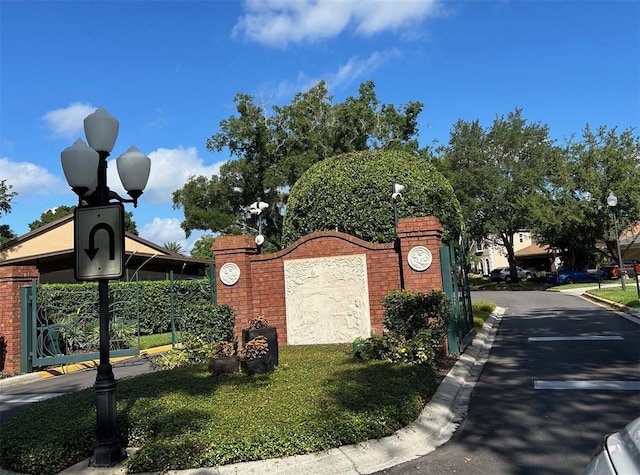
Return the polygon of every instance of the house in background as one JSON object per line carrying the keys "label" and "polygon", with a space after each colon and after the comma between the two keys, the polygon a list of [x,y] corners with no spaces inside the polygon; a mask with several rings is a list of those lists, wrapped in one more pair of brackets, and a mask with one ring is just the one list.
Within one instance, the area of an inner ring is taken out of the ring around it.
{"label": "house in background", "polygon": [[[514,235],[513,241],[516,261],[516,265],[533,270],[547,272],[553,270],[555,254],[552,249],[547,246],[541,246],[537,244],[533,238],[531,233],[527,231],[520,231]],[[494,269],[501,267],[508,267],[508,262],[506,248],[489,237],[475,243],[473,250],[477,260],[471,264],[472,272],[487,275]]]}
{"label": "house in background", "polygon": [[[34,266],[39,270],[39,283],[76,283],[74,271],[75,264],[74,251],[74,215],[69,215],[16,238],[0,247],[0,267],[11,266]],[[204,276],[206,268],[214,262],[183,256],[131,233],[125,232],[125,272],[122,280],[162,280],[169,279],[170,271],[174,272],[176,278],[190,278]]]}
{"label": "house in background", "polygon": [[[521,267],[533,270],[548,272],[556,270],[556,257],[558,253],[548,246],[542,246],[537,243],[530,232],[523,231],[514,234],[514,248],[516,264]],[[473,252],[478,260],[471,265],[472,272],[488,275],[493,269],[509,266],[505,247],[488,238],[474,244]],[[620,235],[620,248],[623,260],[635,260],[640,261],[640,224],[632,229],[624,232]],[[601,242],[598,246],[605,246]]]}

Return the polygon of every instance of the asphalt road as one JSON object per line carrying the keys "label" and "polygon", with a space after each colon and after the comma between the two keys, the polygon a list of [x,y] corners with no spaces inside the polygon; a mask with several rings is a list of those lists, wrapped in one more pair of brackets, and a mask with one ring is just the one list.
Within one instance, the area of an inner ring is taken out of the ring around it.
{"label": "asphalt road", "polygon": [[[34,380],[34,381],[0,388],[0,425],[32,403],[63,394],[78,391],[93,386],[96,378],[96,368],[84,370],[50,378]],[[117,380],[126,377],[150,372],[147,358],[142,357],[115,363],[113,367],[114,376]]]}
{"label": "asphalt road", "polygon": [[491,351],[471,398],[467,416],[449,441],[428,455],[380,472],[389,475],[423,474],[506,475],[562,475],[581,474],[602,436],[620,429],[640,413],[640,325],[573,295],[536,291],[517,292],[473,292],[472,301],[492,301],[507,309],[503,317]]}

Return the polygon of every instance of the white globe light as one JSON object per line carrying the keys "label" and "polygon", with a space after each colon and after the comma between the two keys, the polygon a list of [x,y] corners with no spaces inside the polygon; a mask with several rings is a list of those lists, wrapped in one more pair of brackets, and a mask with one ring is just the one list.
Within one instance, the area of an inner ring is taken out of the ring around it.
{"label": "white globe light", "polygon": [[90,147],[99,152],[111,152],[117,138],[119,128],[119,124],[118,120],[107,112],[104,108],[100,107],[96,111],[89,115],[84,120],[84,129],[87,140]]}
{"label": "white globe light", "polygon": [[141,195],[147,184],[150,173],[151,161],[149,157],[144,154],[133,145],[128,150],[117,158],[116,163],[117,168],[120,179],[124,188],[132,197],[136,198]]}
{"label": "white globe light", "polygon": [[72,146],[68,147],[61,152],[61,160],[64,173],[68,183],[74,189],[90,188],[97,181],[97,173],[99,161],[99,154],[79,138]]}

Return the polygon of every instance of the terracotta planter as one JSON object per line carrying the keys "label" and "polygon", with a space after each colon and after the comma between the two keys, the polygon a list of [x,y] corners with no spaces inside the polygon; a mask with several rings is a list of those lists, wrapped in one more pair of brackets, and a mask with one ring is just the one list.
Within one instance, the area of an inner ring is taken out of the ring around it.
{"label": "terracotta planter", "polygon": [[275,327],[265,327],[267,328],[251,329],[242,329],[242,339],[243,347],[249,341],[260,335],[264,336],[267,340],[269,351],[266,357],[270,366],[274,367],[278,366],[279,362],[278,343],[277,332]]}
{"label": "terracotta planter", "polygon": [[263,357],[246,360],[240,360],[240,363],[242,371],[250,375],[255,374],[262,374],[271,372],[275,369],[266,355]]}
{"label": "terracotta planter", "polygon": [[209,365],[209,371],[214,374],[218,374],[233,373],[238,372],[240,367],[239,360],[238,356],[231,356],[229,357],[224,357],[214,358],[210,360]]}

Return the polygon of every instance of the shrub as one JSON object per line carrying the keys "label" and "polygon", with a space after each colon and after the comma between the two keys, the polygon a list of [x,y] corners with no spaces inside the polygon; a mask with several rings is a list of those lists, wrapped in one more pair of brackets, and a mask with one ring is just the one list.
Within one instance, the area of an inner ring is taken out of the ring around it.
{"label": "shrub", "polygon": [[[306,234],[318,231],[341,231],[371,242],[391,242],[395,239],[394,212],[390,197],[392,184],[396,182],[404,185],[403,200],[397,204],[398,218],[434,215],[439,219],[444,229],[444,241],[456,240],[462,228],[462,211],[458,200],[448,180],[429,163],[407,152],[387,149],[356,152],[330,157],[310,167],[292,187],[287,203],[287,208],[283,223],[283,243],[289,245]],[[317,212],[319,202],[323,204],[322,213]]]}
{"label": "shrub", "polygon": [[449,307],[445,294],[439,291],[433,291],[428,294],[412,291],[392,291],[383,300],[385,333],[381,336],[374,336],[370,338],[354,342],[354,356],[358,356],[364,359],[376,359],[394,362],[401,362],[433,366],[436,356],[448,331],[449,317]]}
{"label": "shrub", "polygon": [[226,341],[233,340],[234,335],[233,331],[235,323],[235,317],[232,308],[227,305],[215,305],[208,303],[204,303],[192,307],[190,314],[184,316],[181,327],[183,334],[183,339],[192,336],[197,336],[208,343],[213,344],[220,341]]}
{"label": "shrub", "polygon": [[444,293],[434,289],[429,294],[413,291],[401,291],[395,290],[388,293],[383,300],[384,312],[383,323],[386,329],[396,332],[404,339],[409,340],[413,338],[421,331],[425,329],[430,329],[435,339],[440,339],[446,336],[449,323],[449,303]]}

